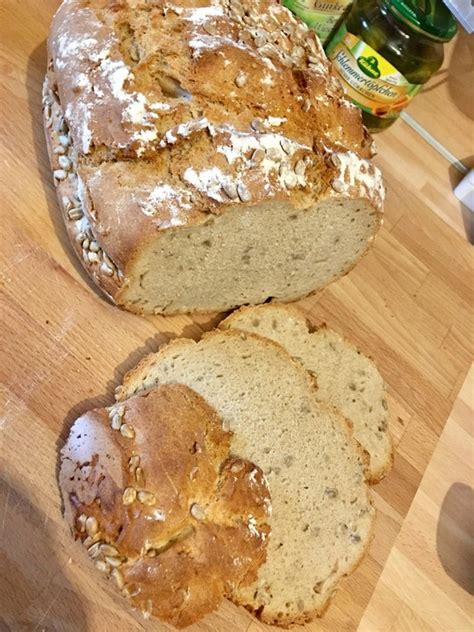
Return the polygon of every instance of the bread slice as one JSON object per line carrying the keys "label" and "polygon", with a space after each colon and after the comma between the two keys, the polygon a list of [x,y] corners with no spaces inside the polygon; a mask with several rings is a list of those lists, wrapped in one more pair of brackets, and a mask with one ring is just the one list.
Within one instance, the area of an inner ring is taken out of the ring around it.
{"label": "bread slice", "polygon": [[269,532],[268,519],[271,508],[269,493],[262,471],[249,462],[229,457],[230,433],[223,431],[220,419],[209,405],[189,388],[181,385],[166,385],[126,400],[123,405],[90,411],[75,421],[62,453],[60,482],[65,508],[65,516],[75,537],[79,539],[96,565],[146,618],[153,616],[181,628],[191,624],[218,607],[225,595],[255,579],[257,570],[265,558]]}
{"label": "bread slice", "polygon": [[136,393],[164,383],[183,383],[202,395],[220,415],[226,428],[234,433],[231,449],[234,455],[250,460],[263,470],[269,486],[273,511],[270,521],[271,533],[266,562],[260,567],[257,580],[248,587],[236,589],[232,596],[234,602],[244,605],[265,622],[285,626],[305,622],[323,612],[341,579],[355,568],[363,556],[370,542],[374,515],[369,488],[365,480],[364,453],[352,436],[349,426],[339,412],[316,400],[312,379],[299,363],[295,362],[280,345],[261,337],[234,331],[213,331],[197,343],[191,340],[177,340],[145,359],[125,377],[124,384],[117,391],[117,400],[122,401]]}
{"label": "bread slice", "polygon": [[388,425],[389,418],[384,381],[373,361],[366,357],[348,340],[326,327],[311,331],[302,313],[294,307],[273,304],[243,308],[233,313],[220,324],[223,329],[233,328],[264,336],[280,344],[311,373],[315,375],[318,387],[317,398],[336,407],[352,422],[355,437],[369,454],[368,477],[371,483],[379,482],[390,470],[393,460],[393,447]]}

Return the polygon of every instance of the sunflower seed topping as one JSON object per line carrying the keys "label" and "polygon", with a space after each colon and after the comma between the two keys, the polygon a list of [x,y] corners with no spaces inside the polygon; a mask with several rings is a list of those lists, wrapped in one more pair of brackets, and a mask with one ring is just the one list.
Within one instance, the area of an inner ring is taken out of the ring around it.
{"label": "sunflower seed topping", "polygon": [[260,118],[256,118],[251,122],[251,126],[254,131],[259,132],[264,132],[265,130],[264,123],[262,119]]}
{"label": "sunflower seed topping", "polygon": [[62,204],[65,210],[68,211],[73,205],[73,204],[69,197],[65,195],[62,198]]}
{"label": "sunflower seed topping", "polygon": [[132,455],[129,460],[129,470],[132,474],[133,473],[140,463],[140,457],[137,455]]}
{"label": "sunflower seed topping", "polygon": [[136,489],[132,488],[133,487],[129,487],[124,490],[122,497],[122,500],[123,504],[127,506],[132,504],[136,500],[137,494]]}
{"label": "sunflower seed topping", "polygon": [[253,163],[257,165],[261,163],[265,157],[265,150],[261,148],[257,148],[253,153],[251,159]]}
{"label": "sunflower seed topping", "polygon": [[60,134],[58,139],[60,144],[64,147],[66,148],[70,146],[71,145],[71,141],[69,135],[64,134]]}
{"label": "sunflower seed topping", "polygon": [[96,518],[92,516],[91,516],[87,518],[86,523],[86,529],[87,533],[90,537],[94,537],[98,532],[98,523]]}
{"label": "sunflower seed topping", "polygon": [[88,549],[88,553],[91,558],[94,559],[98,557],[100,553],[100,545],[101,545],[100,541],[98,541],[91,545]]}
{"label": "sunflower seed topping", "polygon": [[81,208],[71,208],[67,213],[69,220],[74,221],[76,221],[81,220],[84,214]]}
{"label": "sunflower seed topping", "polygon": [[151,616],[153,611],[153,604],[151,599],[147,599],[145,611],[144,609],[142,612],[144,619],[148,620]]}
{"label": "sunflower seed topping", "polygon": [[331,184],[332,187],[334,191],[336,191],[338,193],[344,193],[344,192],[346,188],[345,184],[342,181],[338,180],[334,180]]}
{"label": "sunflower seed topping", "polygon": [[231,199],[236,199],[238,196],[236,185],[231,182],[225,182],[222,186],[223,189],[226,195]]}
{"label": "sunflower seed topping", "polygon": [[135,437],[135,431],[133,427],[131,425],[127,424],[122,424],[120,428],[120,432],[123,437],[129,439],[134,439]]}
{"label": "sunflower seed topping", "polygon": [[122,562],[120,558],[115,556],[107,556],[106,555],[105,560],[108,564],[114,568],[119,568],[122,564]]}
{"label": "sunflower seed topping", "polygon": [[237,186],[237,192],[239,197],[242,202],[249,202],[251,199],[251,194],[247,186],[243,183],[239,183]]}
{"label": "sunflower seed topping", "polygon": [[77,520],[79,527],[79,531],[83,533],[86,529],[86,525],[87,517],[85,514],[82,514],[78,516]]}
{"label": "sunflower seed topping", "polygon": [[97,560],[95,564],[96,568],[101,572],[106,573],[108,572],[109,568],[106,562],[105,562],[101,560]]}
{"label": "sunflower seed topping", "polygon": [[121,590],[123,589],[125,585],[125,581],[123,576],[121,572],[117,568],[113,568],[111,575],[111,577],[115,580],[117,587]]}
{"label": "sunflower seed topping", "polygon": [[144,490],[140,490],[137,495],[140,503],[150,506],[156,503],[156,499],[153,493]]}
{"label": "sunflower seed topping", "polygon": [[117,413],[116,413],[112,416],[111,421],[111,426],[113,430],[120,430],[122,425],[122,417]]}
{"label": "sunflower seed topping", "polygon": [[138,467],[137,467],[135,471],[135,479],[138,486],[143,488],[145,485],[145,476],[142,468]]}
{"label": "sunflower seed topping", "polygon": [[190,512],[193,517],[198,521],[202,521],[206,518],[206,514],[204,509],[203,509],[199,504],[195,503],[191,505]]}
{"label": "sunflower seed topping", "polygon": [[305,172],[306,166],[306,162],[302,159],[297,161],[295,168],[295,172],[297,176],[303,176]]}
{"label": "sunflower seed topping", "polygon": [[235,78],[235,82],[236,86],[240,88],[244,87],[248,80],[248,75],[245,73],[241,71]]}
{"label": "sunflower seed topping", "polygon": [[114,546],[107,544],[103,543],[105,544],[101,544],[100,548],[100,552],[105,556],[116,557],[119,555],[119,551]]}
{"label": "sunflower seed topping", "polygon": [[114,274],[114,269],[110,267],[104,262],[103,261],[100,268],[101,272],[107,276],[112,277]]}
{"label": "sunflower seed topping", "polygon": [[67,172],[64,170],[62,169],[58,169],[53,172],[53,174],[54,178],[59,181],[61,181],[65,180],[68,176]]}
{"label": "sunflower seed topping", "polygon": [[212,35],[216,35],[216,30],[215,26],[209,23],[205,23],[203,26],[203,28],[206,32],[207,33],[212,36]]}

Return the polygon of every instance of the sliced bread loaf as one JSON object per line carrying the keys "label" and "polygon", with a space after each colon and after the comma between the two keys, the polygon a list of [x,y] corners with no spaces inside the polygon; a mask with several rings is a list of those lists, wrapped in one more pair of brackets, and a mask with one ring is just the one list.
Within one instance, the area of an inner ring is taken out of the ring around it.
{"label": "sliced bread loaf", "polygon": [[231,597],[235,603],[244,605],[267,623],[286,626],[307,621],[323,612],[341,579],[357,566],[370,542],[374,515],[369,488],[365,480],[364,453],[352,436],[349,425],[335,409],[316,401],[312,378],[280,345],[261,337],[234,331],[214,331],[197,343],[191,340],[177,340],[145,359],[127,375],[116,395],[119,401],[162,383],[182,383],[192,388],[206,399],[220,415],[225,427],[234,433],[231,448],[233,454],[251,461],[263,470],[269,486],[273,511],[270,521],[271,533],[266,562],[260,567],[257,580],[248,587],[236,588]]}
{"label": "sliced bread loaf", "polygon": [[311,331],[302,313],[295,308],[276,304],[271,304],[254,307],[242,308],[231,315],[220,324],[223,329],[233,328],[262,335],[279,343],[311,373],[315,374],[318,386],[317,397],[322,401],[337,407],[353,424],[354,435],[361,445],[369,453],[368,477],[372,483],[380,481],[391,468],[393,459],[393,447],[388,425],[388,408],[385,396],[385,387],[383,379],[374,363],[360,352],[353,344],[335,332],[325,327]]}
{"label": "sliced bread loaf", "polygon": [[53,20],[48,46],[49,60],[43,100],[44,120],[49,154],[61,209],[72,244],[89,275],[118,305],[137,313],[171,313],[226,310],[242,304],[263,302],[269,297],[290,301],[317,290],[349,271],[366,252],[379,229],[382,217],[384,190],[381,174],[372,161],[372,139],[362,124],[361,112],[348,101],[315,33],[275,0],[141,0],[69,0],[61,5]]}

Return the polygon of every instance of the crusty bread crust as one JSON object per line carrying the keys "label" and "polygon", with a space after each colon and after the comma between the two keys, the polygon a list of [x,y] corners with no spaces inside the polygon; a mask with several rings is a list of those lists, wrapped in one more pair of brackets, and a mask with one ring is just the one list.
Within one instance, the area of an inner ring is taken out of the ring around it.
{"label": "crusty bread crust", "polygon": [[[176,339],[162,346],[158,352],[147,356],[133,369],[126,374],[122,385],[116,390],[116,398],[118,402],[124,401],[133,394],[152,387],[154,382],[150,377],[154,364],[171,360],[183,350],[202,344],[213,339],[239,338],[245,340],[258,340],[259,344],[273,349],[300,373],[316,397],[317,388],[315,380],[298,362],[291,357],[281,345],[269,339],[254,334],[232,330],[212,331],[205,334],[200,343],[187,339]],[[272,613],[260,608],[238,598],[238,595],[233,595],[232,600],[238,605],[242,605],[265,623],[282,627],[291,627],[304,624],[322,615],[326,609],[332,596],[337,591],[340,576],[319,611],[304,611],[298,614]],[[367,466],[368,456],[366,452],[354,438],[351,429],[351,422],[343,417],[340,412],[333,407],[323,403],[317,403],[321,410],[325,410],[337,415],[340,421],[340,426],[347,435],[347,441],[350,442],[360,461]],[[346,570],[345,576],[349,575],[357,568],[367,551],[373,536],[375,513],[371,513],[370,532],[352,566]],[[373,509],[373,504],[368,491],[369,506]]]}
{"label": "crusty bread crust", "polygon": [[[368,453],[367,479],[371,485],[379,484],[391,470],[393,466],[394,452],[393,438],[388,427],[385,434],[385,439],[389,444],[386,459],[379,467],[375,467],[370,461],[370,457]],[[239,317],[243,314],[247,313],[258,317],[259,313],[271,311],[273,309],[277,314],[282,306],[275,302],[263,305],[253,306],[244,306],[230,314],[229,316],[219,323],[219,328],[223,330],[228,330],[234,328],[239,329],[238,323]],[[284,308],[288,315],[290,317],[302,324],[307,329],[309,337],[313,333],[324,328],[327,328],[327,324],[319,327],[314,327],[297,306],[293,305],[284,304]],[[360,350],[346,337],[339,334],[337,335],[343,339],[346,346],[353,350],[356,354],[361,354]],[[383,389],[384,396],[386,394],[386,387],[384,382]],[[315,375],[316,382],[318,376]]]}
{"label": "crusty bread crust", "polygon": [[[378,217],[373,234],[380,223],[383,194],[382,180],[370,161],[372,141],[361,123],[360,111],[347,101],[314,33],[274,0],[223,0],[204,8],[198,0],[142,3],[69,0],[62,5],[54,18],[49,41],[49,65],[44,104],[45,122],[53,171],[65,171],[65,177],[55,178],[61,205],[67,185],[80,183],[81,195],[67,224],[75,248],[95,282],[118,304],[140,314],[147,310],[127,300],[128,277],[145,245],[164,232],[176,232],[182,227],[196,226],[234,207],[246,208],[268,199],[288,201],[288,208],[308,208],[324,198],[368,200]],[[71,159],[66,169],[58,165],[59,136],[69,139],[65,158]],[[92,240],[76,218],[82,210]],[[91,240],[99,252],[89,250]],[[177,307],[176,313],[190,310]]]}
{"label": "crusty bread crust", "polygon": [[60,483],[65,505],[65,515],[76,539],[80,539],[98,568],[114,581],[124,596],[147,617],[154,616],[177,627],[190,625],[218,607],[222,599],[238,587],[255,581],[258,569],[265,559],[269,534],[270,496],[262,471],[249,462],[229,455],[231,434],[223,430],[220,420],[213,409],[191,389],[181,385],[165,385],[127,400],[122,405],[88,412],[75,422],[62,453]]}

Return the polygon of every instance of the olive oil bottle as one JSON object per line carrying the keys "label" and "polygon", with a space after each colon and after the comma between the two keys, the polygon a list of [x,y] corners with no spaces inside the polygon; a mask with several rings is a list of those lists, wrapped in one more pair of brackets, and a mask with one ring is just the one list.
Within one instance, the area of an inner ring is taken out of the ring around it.
{"label": "olive oil bottle", "polygon": [[439,69],[443,61],[443,43],[449,41],[455,34],[457,29],[455,20],[441,0],[356,0],[349,13],[326,47],[326,52],[341,80],[347,94],[355,104],[362,109],[365,124],[374,133],[390,126],[433,74]]}

